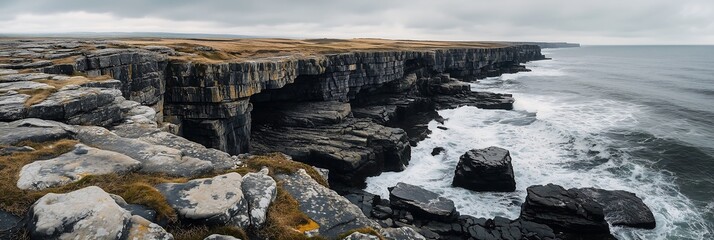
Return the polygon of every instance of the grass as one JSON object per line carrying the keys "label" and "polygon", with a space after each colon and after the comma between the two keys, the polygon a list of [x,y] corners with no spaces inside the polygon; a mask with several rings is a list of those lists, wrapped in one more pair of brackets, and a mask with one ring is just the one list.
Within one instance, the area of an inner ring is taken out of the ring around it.
{"label": "grass", "polygon": [[[121,39],[121,47],[141,47],[151,45],[158,45],[169,46],[180,52],[197,54],[193,56],[173,56],[172,58],[177,59],[210,63],[221,62],[228,60],[235,61],[288,56],[305,56],[341,53],[356,51],[420,50],[425,50],[455,48],[485,48],[504,47],[510,45],[506,43],[490,42],[442,41],[420,41],[404,40],[370,39],[366,38],[356,39],[308,39],[304,40],[271,38],[255,39],[167,39],[147,38]],[[203,46],[212,48],[217,51],[196,51],[195,47]]]}
{"label": "grass", "polygon": [[203,225],[195,225],[191,226],[178,226],[170,227],[166,230],[173,234],[175,240],[202,240],[207,237],[213,234],[216,234],[232,236],[240,239],[245,240],[249,239],[248,236],[244,230],[240,228],[231,226],[215,226],[211,227]]}
{"label": "grass", "polygon": [[56,92],[57,92],[57,88],[44,88],[40,89],[23,89],[16,91],[21,94],[25,94],[30,96],[29,98],[25,100],[24,106],[27,107],[37,104],[45,100],[51,95]]}
{"label": "grass", "polygon": [[300,169],[304,169],[307,173],[310,176],[318,183],[329,188],[329,184],[325,178],[316,170],[312,166],[299,162],[290,160],[284,155],[280,153],[271,153],[266,155],[256,156],[246,162],[248,168],[254,171],[259,171],[262,167],[267,167],[271,174],[291,174],[296,172]]}
{"label": "grass", "polygon": [[[211,234],[231,235],[243,239],[247,239],[246,231],[237,227],[196,225],[186,226],[180,224],[176,213],[168,204],[166,200],[154,186],[160,183],[175,182],[185,182],[190,179],[178,178],[160,174],[129,173],[121,175],[116,174],[96,175],[87,176],[76,182],[60,187],[50,188],[40,191],[21,190],[14,185],[19,177],[20,169],[25,165],[38,160],[49,159],[73,150],[77,140],[65,139],[41,143],[25,142],[15,145],[33,147],[35,151],[14,153],[0,158],[0,209],[22,217],[35,201],[48,193],[64,193],[90,186],[97,186],[109,193],[118,195],[125,199],[128,203],[144,205],[156,210],[159,218],[168,220],[169,225],[166,229],[177,239],[182,240],[202,239]],[[318,229],[320,226],[299,209],[299,204],[287,191],[282,188],[282,183],[278,182],[278,186],[276,199],[268,209],[266,224],[260,229],[250,229],[252,235],[267,239],[285,240],[296,239],[323,239],[318,237],[306,237],[304,233],[311,230]],[[293,173],[300,169],[304,169],[317,181],[326,186],[328,182],[310,166],[302,163],[291,161],[281,154],[276,153],[263,156],[257,156],[247,160],[245,166],[231,171],[243,174],[259,171],[263,167],[269,168],[271,175]],[[223,173],[216,172],[206,178]]]}

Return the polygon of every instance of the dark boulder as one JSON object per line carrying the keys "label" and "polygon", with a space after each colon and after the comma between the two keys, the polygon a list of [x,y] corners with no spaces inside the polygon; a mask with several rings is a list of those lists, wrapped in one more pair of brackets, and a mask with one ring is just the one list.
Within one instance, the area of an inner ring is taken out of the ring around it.
{"label": "dark boulder", "polygon": [[442,221],[450,221],[456,219],[459,214],[456,210],[453,201],[442,197],[435,193],[424,189],[420,187],[400,182],[394,187],[389,189],[390,193],[390,201],[392,208],[399,209],[403,209],[422,217]]}
{"label": "dark boulder", "polygon": [[506,192],[515,191],[516,185],[509,151],[505,149],[496,147],[490,147],[483,149],[474,149],[467,152],[461,156],[455,171],[455,175],[453,180],[452,185],[456,187],[460,187],[476,191],[493,191]]}
{"label": "dark boulder", "polygon": [[433,149],[431,153],[432,156],[435,156],[440,154],[446,150],[442,147],[437,147],[433,148]]}
{"label": "dark boulder", "polygon": [[634,194],[626,191],[618,190],[612,191],[593,188],[580,188],[579,191],[585,195],[589,196],[594,201],[600,204],[603,208],[605,215],[605,219],[614,226],[625,226],[637,228],[654,229],[656,226],[656,222],[653,213],[646,204],[638,197]]}
{"label": "dark boulder", "polygon": [[531,221],[547,225],[557,231],[562,231],[567,233],[590,234],[609,234],[609,227],[606,221],[602,206],[580,191],[573,189],[567,190],[557,185],[549,184],[547,185],[536,185],[528,187],[526,200],[522,206],[520,218],[527,221]]}

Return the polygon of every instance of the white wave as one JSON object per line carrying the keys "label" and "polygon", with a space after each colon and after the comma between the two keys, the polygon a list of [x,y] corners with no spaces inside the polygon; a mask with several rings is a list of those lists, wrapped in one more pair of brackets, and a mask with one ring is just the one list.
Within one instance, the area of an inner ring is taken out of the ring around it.
{"label": "white wave", "polygon": [[[459,211],[464,214],[490,218],[496,216],[517,218],[528,186],[540,184],[555,183],[567,188],[576,187],[592,187],[624,190],[636,193],[654,212],[658,224],[655,230],[642,230],[614,227],[612,232],[621,239],[652,239],[671,238],[702,239],[708,232],[705,221],[687,198],[679,192],[671,174],[654,170],[639,164],[630,157],[627,149],[619,146],[618,141],[607,137],[606,133],[613,130],[635,128],[646,109],[642,106],[605,99],[582,100],[576,94],[542,95],[515,92],[516,103],[513,111],[485,110],[469,107],[439,111],[440,115],[448,120],[443,124],[448,130],[437,129],[438,123],[434,121],[429,123],[429,129],[434,133],[412,149],[412,159],[409,167],[401,173],[384,173],[380,176],[368,179],[367,191],[388,197],[387,187],[393,186],[397,182],[404,182],[424,187],[454,201]],[[517,186],[515,193],[479,193],[450,186],[459,156],[472,148],[484,148],[489,146],[499,146],[511,151]],[[478,84],[495,85],[505,80],[501,77],[486,79]],[[446,152],[436,156],[430,154],[433,147],[444,147]],[[497,87],[509,93],[508,85]]]}

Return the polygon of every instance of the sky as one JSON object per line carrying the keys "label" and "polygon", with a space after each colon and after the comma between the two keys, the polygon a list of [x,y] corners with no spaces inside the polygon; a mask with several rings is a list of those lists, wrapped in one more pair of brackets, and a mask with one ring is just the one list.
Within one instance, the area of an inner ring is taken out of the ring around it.
{"label": "sky", "polygon": [[563,41],[587,44],[714,44],[714,0],[514,0],[356,0],[352,1],[330,0],[261,0],[257,1],[227,0],[190,1],[186,0],[113,0],[107,1],[83,0],[0,0],[0,33],[128,32],[152,32],[230,34],[271,37],[312,38],[372,38],[446,40],[523,41]]}

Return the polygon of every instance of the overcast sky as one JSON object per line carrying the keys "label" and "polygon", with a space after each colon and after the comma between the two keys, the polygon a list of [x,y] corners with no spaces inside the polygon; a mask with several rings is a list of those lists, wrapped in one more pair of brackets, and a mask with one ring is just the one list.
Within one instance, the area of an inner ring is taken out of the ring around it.
{"label": "overcast sky", "polygon": [[352,1],[324,0],[301,1],[289,0],[232,1],[228,0],[205,1],[173,0],[156,1],[124,0],[95,1],[91,0],[0,0],[0,33],[121,32],[160,32],[228,34],[307,38],[344,38],[371,37],[401,39],[538,41],[566,41],[587,44],[714,44],[714,0],[520,0],[356,0]]}

